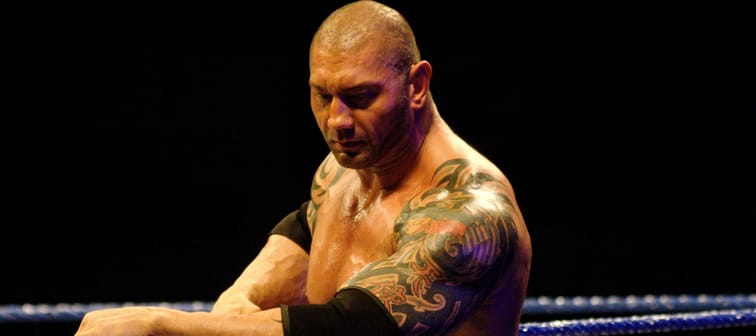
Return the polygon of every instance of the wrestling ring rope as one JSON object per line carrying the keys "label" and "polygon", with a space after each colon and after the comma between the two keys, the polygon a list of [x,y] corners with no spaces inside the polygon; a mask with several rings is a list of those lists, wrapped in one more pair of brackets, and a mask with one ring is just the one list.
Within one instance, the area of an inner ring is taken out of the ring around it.
{"label": "wrestling ring rope", "polygon": [[[665,295],[589,297],[580,296],[570,297],[540,297],[526,298],[523,308],[523,316],[534,315],[604,314],[598,316],[630,314],[627,316],[596,317],[573,319],[561,319],[545,322],[525,322],[520,325],[520,334],[525,336],[542,335],[615,335],[660,333],[676,331],[717,329],[756,326],[756,294],[712,295]],[[0,323],[69,322],[79,321],[88,311],[128,306],[158,306],[172,308],[190,312],[199,311],[209,311],[214,303],[201,301],[191,302],[142,302],[74,304],[61,303],[57,304],[29,304],[0,306]]]}

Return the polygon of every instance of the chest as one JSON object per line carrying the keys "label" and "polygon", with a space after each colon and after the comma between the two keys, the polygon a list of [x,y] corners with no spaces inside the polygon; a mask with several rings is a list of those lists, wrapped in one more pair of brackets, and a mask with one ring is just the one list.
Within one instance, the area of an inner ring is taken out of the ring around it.
{"label": "chest", "polygon": [[361,208],[349,202],[324,202],[317,214],[317,224],[314,232],[311,246],[307,286],[307,297],[311,303],[323,303],[328,301],[342,284],[357,273],[366,265],[375,261],[387,258],[395,252],[393,224],[401,209],[400,204],[389,199],[376,202],[368,208]]}

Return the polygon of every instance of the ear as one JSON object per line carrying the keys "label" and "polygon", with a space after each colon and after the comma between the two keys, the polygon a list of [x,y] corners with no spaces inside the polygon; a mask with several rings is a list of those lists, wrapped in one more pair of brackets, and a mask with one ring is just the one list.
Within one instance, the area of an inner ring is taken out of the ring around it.
{"label": "ear", "polygon": [[413,110],[417,110],[423,108],[427,101],[429,94],[429,87],[432,74],[432,68],[429,62],[425,61],[420,61],[414,64],[410,70],[408,78],[410,93],[410,105]]}

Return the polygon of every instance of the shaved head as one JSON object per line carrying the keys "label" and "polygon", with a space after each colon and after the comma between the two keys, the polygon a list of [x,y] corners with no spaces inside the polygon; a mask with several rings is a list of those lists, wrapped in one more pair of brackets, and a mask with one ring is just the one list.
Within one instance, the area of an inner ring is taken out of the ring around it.
{"label": "shaved head", "polygon": [[420,54],[415,39],[414,34],[405,18],[397,11],[379,2],[367,0],[360,0],[343,6],[335,11],[324,20],[314,35],[310,49],[310,55],[314,49],[330,53],[343,54],[352,54],[364,48],[369,42],[373,44],[377,43],[381,45],[378,57],[388,66],[393,68],[399,73],[403,73],[409,69],[411,65],[420,60]]}

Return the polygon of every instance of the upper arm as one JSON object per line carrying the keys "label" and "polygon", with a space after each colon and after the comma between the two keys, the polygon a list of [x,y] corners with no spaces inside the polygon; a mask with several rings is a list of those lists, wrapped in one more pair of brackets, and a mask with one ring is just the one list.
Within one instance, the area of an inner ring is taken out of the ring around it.
{"label": "upper arm", "polygon": [[413,199],[403,210],[395,225],[398,236],[397,252],[388,258],[369,265],[346,283],[345,287],[359,287],[369,291],[386,307],[404,333],[409,334],[437,333],[449,330],[473,311],[494,287],[498,278],[509,263],[517,237],[515,229],[515,210],[500,183],[483,175],[470,175],[471,179],[459,185],[457,180],[453,185],[444,184]]}

